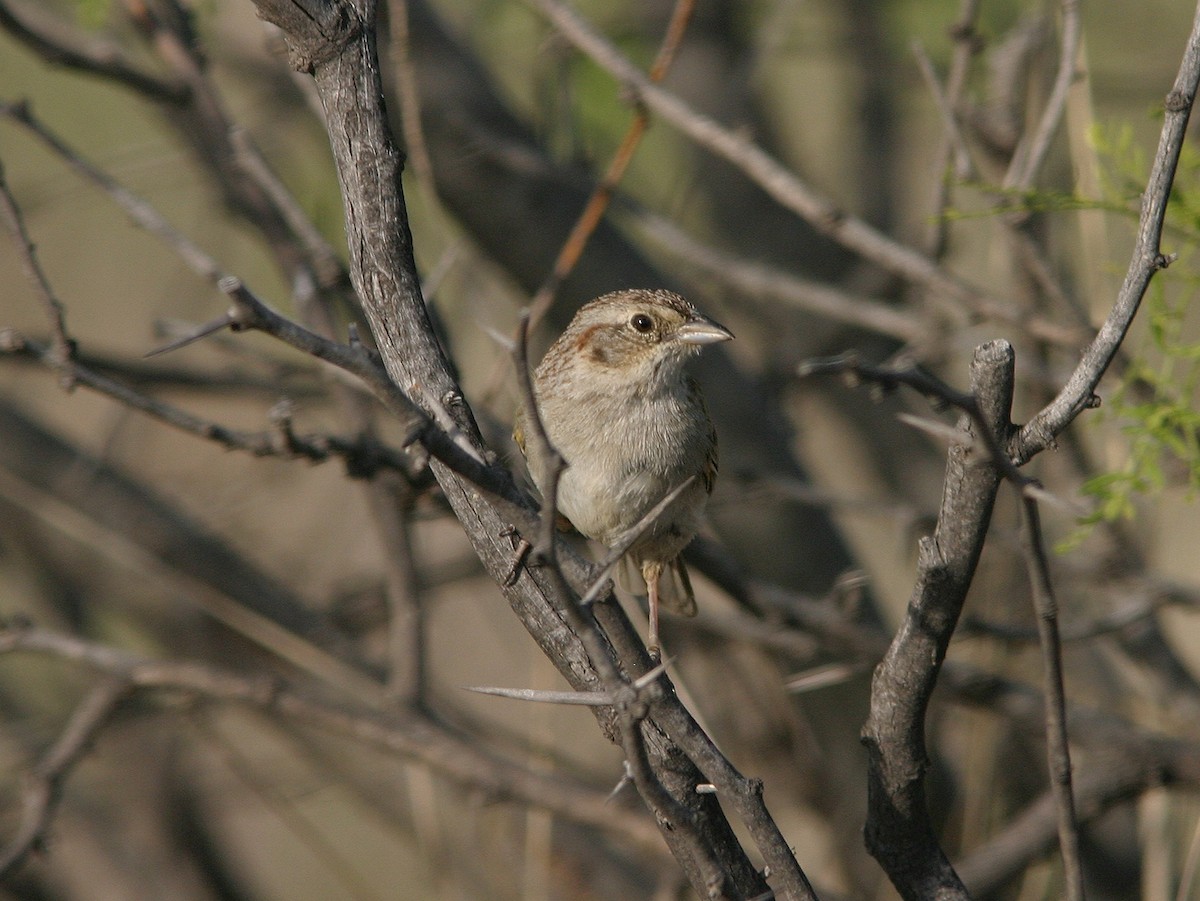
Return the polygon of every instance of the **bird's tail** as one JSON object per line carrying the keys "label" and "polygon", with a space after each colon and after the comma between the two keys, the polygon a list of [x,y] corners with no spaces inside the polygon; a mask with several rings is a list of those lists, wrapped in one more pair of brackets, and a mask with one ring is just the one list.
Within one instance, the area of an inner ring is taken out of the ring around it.
{"label": "bird's tail", "polygon": [[[665,566],[659,580],[659,602],[662,607],[674,613],[685,616],[695,616],[697,607],[691,583],[682,557],[678,556]],[[643,598],[647,596],[647,586],[639,561],[626,554],[617,565],[617,582],[626,591]]]}

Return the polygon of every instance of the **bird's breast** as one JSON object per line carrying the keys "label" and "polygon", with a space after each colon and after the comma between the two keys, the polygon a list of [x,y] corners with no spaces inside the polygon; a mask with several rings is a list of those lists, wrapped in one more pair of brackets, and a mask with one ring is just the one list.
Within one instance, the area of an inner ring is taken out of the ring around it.
{"label": "bird's breast", "polygon": [[[637,403],[590,405],[591,417],[578,417],[579,409],[546,417],[549,437],[569,464],[559,484],[559,508],[583,534],[609,544],[634,525],[671,490],[689,476],[701,473],[707,452],[708,431],[702,419],[671,398],[641,398]],[[704,496],[703,486],[695,485],[668,510],[653,531],[681,529],[694,534],[699,513],[697,499]]]}

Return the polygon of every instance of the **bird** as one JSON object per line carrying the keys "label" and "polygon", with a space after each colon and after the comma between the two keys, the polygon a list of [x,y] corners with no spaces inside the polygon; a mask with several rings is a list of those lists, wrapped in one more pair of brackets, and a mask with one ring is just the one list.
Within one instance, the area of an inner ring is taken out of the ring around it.
{"label": "bird", "polygon": [[[534,399],[547,437],[566,463],[557,488],[557,511],[578,533],[612,547],[674,489],[692,480],[625,552],[618,566],[618,580],[624,588],[647,598],[649,615],[648,648],[657,657],[659,606],[688,617],[696,612],[694,593],[681,554],[697,533],[718,472],[717,434],[699,386],[685,371],[685,363],[706,346],[733,339],[733,332],[701,313],[680,294],[662,289],[625,289],[606,294],[583,305],[537,366],[532,381]],[[514,438],[526,457],[534,484],[545,494],[546,462],[539,443],[529,441],[528,415],[524,407],[518,411]]]}

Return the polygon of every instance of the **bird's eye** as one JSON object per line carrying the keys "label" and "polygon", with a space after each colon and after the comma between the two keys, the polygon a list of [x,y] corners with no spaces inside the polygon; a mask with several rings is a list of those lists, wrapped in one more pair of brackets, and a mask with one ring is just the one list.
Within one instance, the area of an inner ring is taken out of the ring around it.
{"label": "bird's eye", "polygon": [[631,327],[636,331],[643,334],[650,332],[654,325],[653,320],[650,316],[644,313],[637,313],[631,317],[630,322]]}

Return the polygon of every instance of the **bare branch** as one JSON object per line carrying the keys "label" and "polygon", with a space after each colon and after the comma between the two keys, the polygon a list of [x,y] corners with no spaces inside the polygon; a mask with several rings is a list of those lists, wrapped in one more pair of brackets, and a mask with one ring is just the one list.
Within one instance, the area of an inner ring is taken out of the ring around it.
{"label": "bare branch", "polygon": [[1021,465],[1054,443],[1056,436],[1084,410],[1095,407],[1099,402],[1094,392],[1124,339],[1154,273],[1170,264],[1171,258],[1162,254],[1160,247],[1169,196],[1200,77],[1200,12],[1198,8],[1175,82],[1166,99],[1163,127],[1148,182],[1142,197],[1142,207],[1134,250],[1124,281],[1114,305],[1099,332],[1084,352],[1079,363],[1054,400],[1029,421],[1012,440],[1011,451],[1015,464]]}

